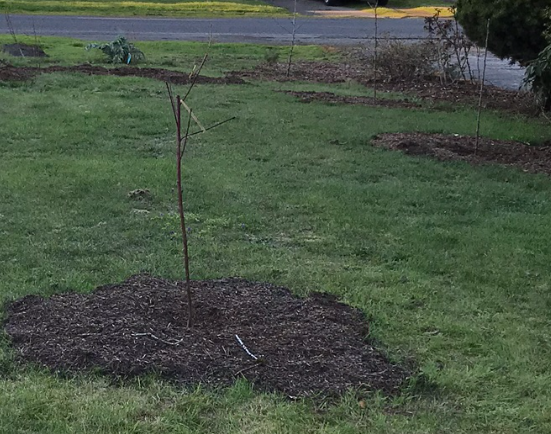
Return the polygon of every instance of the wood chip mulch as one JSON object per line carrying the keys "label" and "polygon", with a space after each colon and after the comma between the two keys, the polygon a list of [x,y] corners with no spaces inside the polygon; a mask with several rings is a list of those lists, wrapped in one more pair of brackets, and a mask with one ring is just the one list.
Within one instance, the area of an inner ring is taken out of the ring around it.
{"label": "wood chip mulch", "polygon": [[[254,79],[284,82],[291,82],[295,81],[333,84],[353,81],[371,88],[376,84],[366,66],[365,62],[354,58],[346,62],[301,61],[293,63],[287,74],[287,64],[280,63],[274,64],[265,63],[257,65],[253,70],[235,71],[231,74],[247,79]],[[477,106],[480,88],[479,84],[466,81],[459,81],[443,83],[438,77],[429,76],[412,79],[389,81],[380,76],[376,83],[378,92],[384,92],[401,93],[409,96],[441,105],[446,104],[455,107],[459,104],[469,106]],[[533,96],[528,92],[504,89],[498,87],[486,85],[483,92],[483,105],[484,109],[498,110],[510,113],[528,116],[539,116],[540,110],[535,104]]]}
{"label": "wood chip mulch", "polygon": [[[392,363],[366,340],[368,325],[361,311],[339,302],[332,295],[316,293],[304,299],[293,296],[289,290],[263,283],[254,283],[239,278],[192,282],[195,314],[192,328],[186,328],[187,312],[184,284],[144,275],[136,275],[119,284],[100,287],[89,294],[65,293],[49,297],[27,296],[8,305],[5,329],[21,360],[35,362],[56,371],[74,372],[98,368],[105,374],[127,377],[153,372],[186,385],[204,384],[214,386],[230,385],[239,377],[245,377],[261,390],[278,391],[290,397],[323,396],[337,396],[349,389],[364,390],[380,390],[390,394],[396,393],[408,375],[406,370]],[[258,359],[248,354],[244,347]],[[237,341],[238,335],[244,346]]]}
{"label": "wood chip mulch", "polygon": [[[6,62],[4,65],[0,64],[0,81],[20,81],[27,80],[35,76],[40,74],[64,72],[79,73],[90,75],[128,76],[148,78],[179,85],[189,84],[194,79],[190,74],[177,71],[160,68],[143,68],[131,66],[116,67],[110,68],[88,64],[84,64],[75,66],[63,66],[31,67],[15,67]],[[216,77],[200,76],[196,78],[196,83],[201,84],[244,84],[245,82],[239,77],[229,75],[225,77]]]}
{"label": "wood chip mulch", "polygon": [[391,133],[381,134],[374,138],[371,143],[375,146],[400,151],[408,155],[419,156],[427,156],[442,161],[465,161],[472,164],[483,164],[494,163],[518,168],[526,172],[551,175],[551,143],[539,146],[533,146],[519,142],[480,138],[478,149],[475,153],[476,142],[474,137],[470,136],[435,134],[421,133],[416,132],[412,133]]}
{"label": "wood chip mulch", "polygon": [[338,95],[334,93],[328,92],[302,91],[284,91],[282,92],[297,97],[302,102],[308,103],[313,102],[317,102],[336,103],[354,105],[361,105],[377,107],[402,108],[419,108],[421,105],[406,99],[402,100],[381,98],[377,98],[362,96],[352,96]]}

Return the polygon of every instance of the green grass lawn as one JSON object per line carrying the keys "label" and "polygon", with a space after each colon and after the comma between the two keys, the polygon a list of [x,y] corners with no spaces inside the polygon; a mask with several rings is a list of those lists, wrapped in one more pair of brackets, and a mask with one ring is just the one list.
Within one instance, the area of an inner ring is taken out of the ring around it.
{"label": "green grass lawn", "polygon": [[287,10],[272,6],[258,0],[218,0],[214,1],[202,0],[140,0],[128,1],[106,0],[83,0],[79,1],[61,0],[0,0],[0,12],[42,14],[71,15],[122,16],[151,16],[174,17],[225,17],[248,16],[280,16],[289,15]]}
{"label": "green grass lawn", "polygon": [[[551,305],[551,178],[509,168],[437,162],[370,147],[370,139],[379,132],[418,131],[471,134],[475,126],[475,110],[466,108],[451,111],[385,109],[303,102],[273,90],[305,88],[368,96],[370,91],[352,83],[333,85],[254,83],[237,86],[197,86],[188,102],[205,126],[234,114],[237,119],[190,142],[185,164],[185,194],[189,216],[192,277],[196,279],[236,276],[284,285],[300,296],[314,290],[328,291],[364,311],[371,320],[371,333],[393,360],[416,367],[418,374],[400,397],[366,396],[366,409],[351,394],[333,402],[290,401],[281,395],[256,392],[243,381],[225,390],[182,389],[152,377],[117,383],[92,373],[67,378],[16,363],[5,334],[0,343],[0,434],[47,433],[490,433],[551,433],[551,323],[549,312]],[[177,231],[173,120],[163,83],[144,79],[50,73],[27,83],[0,83],[0,304],[30,294],[49,295],[70,289],[85,292],[145,270],[166,278],[182,278],[180,244],[171,232]],[[551,136],[550,124],[484,112],[482,130],[485,136],[539,143]],[[136,43],[152,61],[188,70],[200,59],[206,45],[185,43]],[[265,48],[243,45],[214,45],[208,73],[217,74],[232,67],[246,66],[262,60]],[[80,41],[42,38],[54,61],[77,62],[89,60]],[[129,200],[128,191],[148,187],[152,199],[140,202]],[[296,58],[329,56],[319,48],[300,47]]]}

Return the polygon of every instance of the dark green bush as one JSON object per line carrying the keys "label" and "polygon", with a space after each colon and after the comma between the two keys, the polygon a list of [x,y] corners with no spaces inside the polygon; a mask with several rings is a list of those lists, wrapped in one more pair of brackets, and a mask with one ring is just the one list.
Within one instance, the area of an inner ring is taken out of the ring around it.
{"label": "dark green bush", "polygon": [[551,110],[551,45],[549,45],[541,52],[536,60],[532,61],[527,68],[523,83],[530,88],[535,94],[538,102],[546,111]]}
{"label": "dark green bush", "polygon": [[537,58],[546,46],[545,32],[551,20],[545,10],[549,5],[550,0],[457,0],[457,18],[469,38],[480,46],[484,46],[486,31],[487,20],[490,19],[490,32],[488,45],[489,51],[501,58],[507,58],[524,65]]}

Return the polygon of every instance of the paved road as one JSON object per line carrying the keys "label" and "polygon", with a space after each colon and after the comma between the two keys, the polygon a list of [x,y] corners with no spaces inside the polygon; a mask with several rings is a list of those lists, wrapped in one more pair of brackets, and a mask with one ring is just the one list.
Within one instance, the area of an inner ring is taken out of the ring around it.
{"label": "paved road", "polygon": [[[11,15],[11,23],[16,34],[47,36],[62,36],[73,37],[89,40],[109,40],[123,34],[134,40],[177,40],[206,41],[211,36],[216,42],[243,42],[273,44],[289,44],[292,36],[292,24],[289,18],[178,19],[160,18],[130,18],[51,16]],[[342,45],[352,46],[361,44],[374,35],[375,22],[371,19],[331,19],[297,18],[296,39],[299,44]],[[423,21],[416,19],[380,19],[379,24],[379,32],[395,38],[422,38],[426,36],[423,27]],[[511,88],[518,88],[522,77],[522,70],[491,57],[488,64],[487,81],[496,85]],[[6,20],[0,18],[0,33],[10,32]]]}
{"label": "paved road", "polygon": [[[217,42],[243,42],[281,44],[287,44],[291,41],[292,25],[290,18],[251,18],[187,19],[152,18],[118,18],[96,17],[50,16],[12,15],[11,20],[16,34],[33,34],[33,25],[39,35],[60,36],[68,36],[91,40],[99,39],[103,40],[112,38],[123,33],[137,40],[183,40],[206,41],[211,33]],[[304,44],[353,45],[360,44],[362,40],[374,34],[374,19],[332,19],[298,18],[296,36],[298,42]],[[424,37],[422,20],[390,20],[380,20],[380,32],[403,38]],[[0,18],[0,33],[7,33],[8,29],[6,21]]]}

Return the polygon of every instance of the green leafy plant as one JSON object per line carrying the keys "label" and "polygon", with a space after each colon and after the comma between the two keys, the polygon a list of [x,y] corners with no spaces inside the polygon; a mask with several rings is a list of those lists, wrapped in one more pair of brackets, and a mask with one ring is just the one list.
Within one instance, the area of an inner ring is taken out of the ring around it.
{"label": "green leafy plant", "polygon": [[126,63],[124,64],[136,63],[145,59],[144,53],[127,40],[124,36],[120,36],[108,43],[101,44],[91,43],[86,46],[85,50],[97,49],[101,50],[109,59],[113,63]]}
{"label": "green leafy plant", "polygon": [[538,104],[542,106],[544,110],[548,111],[551,110],[551,43],[541,52],[535,60],[530,63],[526,70],[523,81],[525,86],[532,90],[535,94]]}
{"label": "green leafy plant", "polygon": [[264,61],[269,65],[275,65],[278,63],[280,55],[279,51],[271,47],[267,48],[264,54]]}

